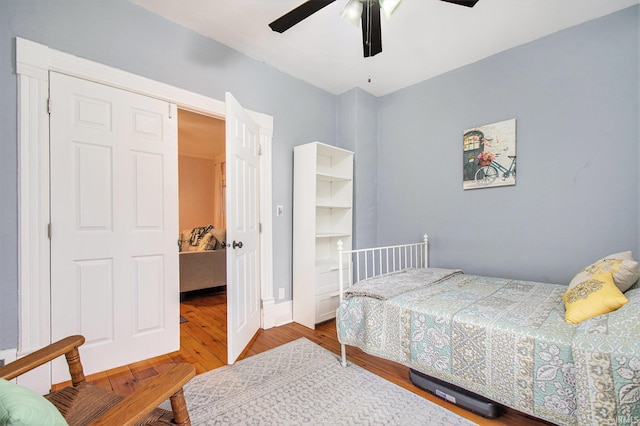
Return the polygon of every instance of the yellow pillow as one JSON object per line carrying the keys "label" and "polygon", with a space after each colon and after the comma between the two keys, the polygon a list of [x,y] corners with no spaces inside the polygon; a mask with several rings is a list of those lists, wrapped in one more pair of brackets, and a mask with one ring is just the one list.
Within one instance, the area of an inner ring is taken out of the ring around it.
{"label": "yellow pillow", "polygon": [[565,320],[569,323],[577,324],[587,319],[608,313],[616,310],[625,304],[629,301],[615,285],[612,272],[608,272],[594,276],[576,285],[565,292],[562,298],[565,304],[566,310]]}

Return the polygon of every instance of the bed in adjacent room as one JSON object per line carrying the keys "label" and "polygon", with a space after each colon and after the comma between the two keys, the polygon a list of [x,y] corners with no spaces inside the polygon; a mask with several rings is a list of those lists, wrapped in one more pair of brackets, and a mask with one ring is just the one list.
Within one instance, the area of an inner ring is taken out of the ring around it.
{"label": "bed in adjacent room", "polygon": [[180,267],[180,293],[184,292],[225,286],[227,281],[226,248],[226,230],[222,228],[215,228],[212,224],[181,231],[178,240],[180,251],[179,255]]}
{"label": "bed in adjacent room", "polygon": [[569,286],[563,285],[469,275],[454,269],[427,268],[427,244],[425,235],[425,243],[343,252],[340,267],[349,268],[355,284],[341,283],[342,300],[337,313],[338,338],[341,344],[356,346],[368,353],[398,362],[426,375],[465,389],[501,404],[554,423],[566,425],[632,424],[633,420],[640,423],[640,329],[637,324],[640,313],[640,288],[637,283],[639,267],[628,251],[601,259],[580,272]]}

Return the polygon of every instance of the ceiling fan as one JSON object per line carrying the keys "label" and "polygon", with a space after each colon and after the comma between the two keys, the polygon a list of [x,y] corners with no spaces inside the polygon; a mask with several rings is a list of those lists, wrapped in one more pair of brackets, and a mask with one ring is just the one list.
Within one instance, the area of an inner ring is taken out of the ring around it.
{"label": "ceiling fan", "polygon": [[[382,51],[380,16],[381,8],[388,19],[403,0],[349,0],[340,15],[344,19],[356,26],[361,23],[363,42],[364,57],[374,56]],[[335,1],[336,0],[309,0],[269,24],[272,30],[281,33],[285,31]],[[447,2],[472,8],[479,0],[440,0]]]}

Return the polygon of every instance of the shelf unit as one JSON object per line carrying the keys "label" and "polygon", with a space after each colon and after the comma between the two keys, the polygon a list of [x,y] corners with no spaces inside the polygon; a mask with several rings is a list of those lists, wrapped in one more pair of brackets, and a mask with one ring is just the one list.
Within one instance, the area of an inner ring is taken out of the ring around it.
{"label": "shelf unit", "polygon": [[[337,243],[342,240],[344,250],[350,250],[352,245],[353,187],[353,153],[343,149],[317,142],[294,147],[293,267],[293,320],[314,330],[316,324],[334,318],[339,301],[339,277]],[[348,270],[342,270],[345,277]]]}

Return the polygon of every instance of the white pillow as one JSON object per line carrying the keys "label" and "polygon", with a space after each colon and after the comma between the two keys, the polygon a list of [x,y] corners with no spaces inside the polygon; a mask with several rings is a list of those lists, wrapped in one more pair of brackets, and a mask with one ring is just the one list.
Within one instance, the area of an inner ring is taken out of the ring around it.
{"label": "white pillow", "polygon": [[587,280],[597,275],[608,272],[612,272],[615,285],[621,292],[625,292],[638,281],[639,275],[639,268],[638,263],[633,258],[631,251],[619,252],[602,258],[582,269],[571,281],[568,288],[570,289]]}

